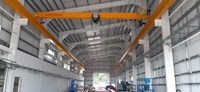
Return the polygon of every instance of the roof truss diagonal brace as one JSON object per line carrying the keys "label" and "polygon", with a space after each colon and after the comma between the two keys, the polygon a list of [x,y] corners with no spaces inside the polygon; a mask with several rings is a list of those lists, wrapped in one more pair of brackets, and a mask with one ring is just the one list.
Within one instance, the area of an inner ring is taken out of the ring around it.
{"label": "roof truss diagonal brace", "polygon": [[[141,7],[145,9],[146,9],[146,2],[143,1],[145,0],[122,0],[120,1],[116,1],[104,3],[92,5],[85,6],[72,8],[65,9],[52,11],[50,12],[79,12],[92,11],[102,9],[110,8],[119,6],[130,5],[132,4],[136,6]],[[49,23],[52,19],[48,19],[44,22],[46,23]]]}
{"label": "roof truss diagonal brace", "polygon": [[[106,52],[102,52],[101,54],[96,54],[82,55],[80,58],[80,60],[83,60],[85,58],[91,58],[92,57],[92,58],[97,57],[104,56],[111,55],[115,56],[113,55],[118,55],[120,54],[116,51],[110,51]],[[91,56],[91,57],[90,57],[90,56]]]}
{"label": "roof truss diagonal brace", "polygon": [[109,60],[113,57],[115,56],[111,55],[106,55],[108,56],[103,56],[89,59],[85,59],[84,58],[83,63],[88,62],[93,62],[100,61],[104,61],[109,59]]}
{"label": "roof truss diagonal brace", "polygon": [[98,26],[93,26],[87,27],[83,29],[72,30],[61,32],[60,35],[62,39],[62,40],[66,38],[68,36],[72,34],[82,33],[89,32],[100,32],[98,31],[107,29],[112,28],[123,26],[125,26],[130,27],[126,24],[130,24],[130,22],[118,22],[120,23],[115,23],[106,25]]}
{"label": "roof truss diagonal brace", "polygon": [[90,11],[109,8],[120,6],[128,5],[132,4],[136,6],[141,7],[145,9],[146,9],[146,2],[145,2],[142,0],[120,0],[122,1],[117,1],[105,3],[98,4],[85,6],[73,8],[59,10],[53,11],[51,12],[72,12],[76,11],[77,12]]}
{"label": "roof truss diagonal brace", "polygon": [[120,54],[120,49],[111,49],[107,50],[100,50],[94,51],[90,51],[84,54],[80,54],[79,56],[86,55],[90,56],[88,55],[94,55],[102,53],[111,53],[115,52],[119,54]]}
{"label": "roof truss diagonal brace", "polygon": [[72,50],[75,46],[83,44],[86,44],[99,42],[99,43],[104,41],[116,39],[121,38],[119,39],[125,40],[126,43],[128,40],[126,35],[119,35],[117,36],[113,36],[99,39],[95,40],[87,40],[79,42],[76,42],[69,44],[70,49],[68,50]]}
{"label": "roof truss diagonal brace", "polygon": [[86,61],[84,61],[84,65],[85,64],[93,62],[109,62],[113,59],[112,58],[102,57],[102,58],[97,59],[99,60]]}
{"label": "roof truss diagonal brace", "polygon": [[[103,50],[99,50],[87,52],[86,54],[79,54],[79,56],[85,55],[90,56],[98,55],[104,53],[113,53],[113,51],[119,54],[120,55],[121,50],[119,49],[112,49],[108,50],[104,49]],[[78,56],[78,55],[77,54],[77,56]]]}
{"label": "roof truss diagonal brace", "polygon": [[128,53],[132,51],[140,39],[145,36],[154,25],[154,23],[155,19],[159,19],[170,7],[174,2],[176,0],[162,0],[162,1],[158,6],[153,13],[148,19],[147,23],[145,25],[138,34],[135,38],[133,42],[131,43],[129,47],[123,55],[117,64],[116,63],[115,72],[118,68],[119,70],[120,65],[123,61],[123,60],[128,54]]}
{"label": "roof truss diagonal brace", "polygon": [[[81,62],[82,60],[95,59],[99,57],[103,57],[114,56],[118,55],[118,52],[116,51],[107,51],[109,52],[104,52],[104,54],[96,55],[90,57],[86,55],[85,55],[80,58]],[[103,52],[102,51],[102,53],[103,53]]]}
{"label": "roof truss diagonal brace", "polygon": [[79,62],[77,58],[72,55],[72,53],[66,49],[65,48],[50,32],[48,32],[48,30],[44,28],[44,27],[37,18],[28,11],[18,0],[4,0],[5,3],[13,9],[20,15],[25,18],[27,18],[29,23],[33,25],[32,26],[40,32],[47,38],[51,39],[55,44],[58,48],[59,50],[64,51],[66,55],[70,58],[74,60],[74,62],[80,66],[82,68],[84,68],[84,65]]}

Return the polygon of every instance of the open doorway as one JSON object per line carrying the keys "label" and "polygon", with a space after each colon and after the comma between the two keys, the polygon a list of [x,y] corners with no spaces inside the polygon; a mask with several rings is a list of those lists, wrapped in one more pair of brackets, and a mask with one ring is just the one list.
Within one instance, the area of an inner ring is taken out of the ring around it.
{"label": "open doorway", "polygon": [[105,91],[105,88],[108,84],[109,86],[109,80],[110,82],[109,78],[110,80],[109,73],[94,73],[93,76],[93,85],[95,88],[95,90],[100,91]]}

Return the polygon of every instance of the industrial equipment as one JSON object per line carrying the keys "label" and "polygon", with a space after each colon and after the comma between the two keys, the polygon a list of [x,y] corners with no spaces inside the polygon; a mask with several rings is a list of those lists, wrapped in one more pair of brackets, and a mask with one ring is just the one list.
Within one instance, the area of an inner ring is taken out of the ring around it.
{"label": "industrial equipment", "polygon": [[117,85],[117,90],[120,91],[130,91],[132,87],[131,84],[125,81],[121,81],[121,83]]}
{"label": "industrial equipment", "polygon": [[75,80],[70,80],[70,83],[69,92],[77,92],[78,85],[75,83]]}
{"label": "industrial equipment", "polygon": [[152,87],[152,79],[150,78],[138,78],[137,81],[137,92],[154,92],[153,88]]}

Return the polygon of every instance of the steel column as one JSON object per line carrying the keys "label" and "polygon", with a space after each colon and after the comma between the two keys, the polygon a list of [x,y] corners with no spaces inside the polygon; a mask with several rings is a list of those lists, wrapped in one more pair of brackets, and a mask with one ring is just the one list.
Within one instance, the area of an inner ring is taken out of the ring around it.
{"label": "steel column", "polygon": [[[145,72],[145,77],[150,78],[151,78],[151,71],[150,58],[149,56],[144,56],[144,60]],[[149,50],[150,49],[149,44],[149,38],[147,33],[144,37],[143,41],[142,39],[143,43],[142,41],[144,49],[144,53],[147,53]]]}
{"label": "steel column", "polygon": [[[10,42],[10,46],[9,48],[13,50],[13,53],[9,54],[8,55],[8,59],[14,61],[16,61],[16,57],[19,40],[21,27],[20,20],[21,19],[20,14],[19,16],[16,12],[14,16],[15,19],[13,23],[12,31],[11,36]],[[6,70],[6,74],[5,83],[6,81],[5,85],[4,92],[13,92],[13,88],[14,80],[15,73],[14,70],[7,68]],[[19,4],[20,2],[23,6],[24,3],[24,0],[19,0]]]}
{"label": "steel column", "polygon": [[4,0],[4,2],[18,13],[23,17],[27,18],[29,21],[29,23],[31,23],[35,29],[36,29],[42,33],[45,37],[49,38],[55,43],[58,48],[59,49],[65,52],[66,55],[71,58],[75,60],[73,61],[81,67],[84,68],[84,65],[79,62],[77,58],[76,60],[76,57],[73,56],[71,52],[70,54],[70,51],[67,50],[55,37],[43,27],[38,19],[30,13],[27,9],[22,6],[24,5],[22,5],[17,1],[19,0]]}
{"label": "steel column", "polygon": [[137,43],[138,43],[139,39],[140,39],[145,36],[145,34],[149,32],[149,31],[152,27],[153,25],[154,27],[154,21],[155,19],[159,19],[168,9],[174,2],[174,0],[162,0],[162,1],[153,13],[149,18],[147,22],[140,32],[138,34],[134,40],[130,45],[130,46],[124,54],[116,65],[115,69],[117,69],[121,66],[120,65],[125,57],[129,54],[128,53],[132,51]]}
{"label": "steel column", "polygon": [[[45,46],[45,37],[42,35],[41,34],[40,44],[39,48],[40,46],[39,51],[39,58],[42,60],[44,60]],[[47,25],[42,25],[46,28],[47,28]]]}
{"label": "steel column", "polygon": [[[125,74],[126,78],[125,82],[126,81],[130,81],[129,78],[129,69],[126,69],[125,72],[126,76]],[[126,64],[125,68],[129,67],[129,65],[128,58],[124,60],[128,61],[126,63]]]}
{"label": "steel column", "polygon": [[[171,39],[167,40],[166,40],[163,45],[163,50],[164,58],[165,66],[166,80],[166,84],[167,92],[176,92],[175,77],[174,69],[173,54],[170,44],[171,44]],[[170,35],[170,29],[169,16],[168,12],[165,12],[164,16],[163,14],[161,21],[160,19],[161,23],[162,35],[162,39],[164,39]]]}

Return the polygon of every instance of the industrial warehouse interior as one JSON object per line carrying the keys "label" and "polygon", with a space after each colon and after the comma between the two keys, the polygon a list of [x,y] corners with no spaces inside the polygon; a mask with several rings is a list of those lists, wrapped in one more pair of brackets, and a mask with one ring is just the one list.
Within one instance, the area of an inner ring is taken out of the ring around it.
{"label": "industrial warehouse interior", "polygon": [[200,92],[200,0],[0,0],[0,92]]}

